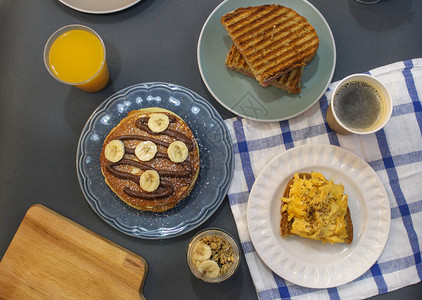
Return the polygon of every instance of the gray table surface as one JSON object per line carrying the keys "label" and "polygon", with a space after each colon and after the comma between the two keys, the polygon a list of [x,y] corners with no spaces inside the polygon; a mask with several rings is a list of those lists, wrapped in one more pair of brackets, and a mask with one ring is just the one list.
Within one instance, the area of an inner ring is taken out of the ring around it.
{"label": "gray table surface", "polygon": [[[144,0],[129,9],[116,13],[104,15],[85,14],[71,9],[56,0],[0,0],[0,258],[4,254],[27,210],[32,204],[40,203],[114,242],[144,257],[150,266],[143,294],[149,299],[256,299],[256,294],[244,256],[240,268],[234,277],[219,285],[206,284],[193,277],[186,266],[185,253],[188,241],[197,230],[212,226],[226,229],[238,238],[237,231],[227,198],[216,212],[196,230],[175,238],[160,240],[142,240],[122,234],[101,220],[87,203],[81,191],[76,174],[75,160],[78,138],[85,123],[95,108],[114,92],[136,83],[160,81],[182,85],[200,94],[212,104],[225,119],[234,116],[217,102],[208,91],[202,80],[198,69],[196,52],[199,33],[206,19],[221,0],[180,0],[176,1]],[[350,74],[364,71],[401,60],[422,57],[422,0],[383,0],[376,5],[366,6],[350,0],[310,0],[312,4],[323,14],[332,29],[337,49],[337,62],[333,80],[338,80]],[[112,81],[103,91],[91,94],[60,84],[50,77],[43,64],[42,56],[44,44],[50,35],[61,26],[75,23],[84,24],[96,30],[105,40]],[[380,299],[415,299],[422,295],[422,283],[374,297]]]}

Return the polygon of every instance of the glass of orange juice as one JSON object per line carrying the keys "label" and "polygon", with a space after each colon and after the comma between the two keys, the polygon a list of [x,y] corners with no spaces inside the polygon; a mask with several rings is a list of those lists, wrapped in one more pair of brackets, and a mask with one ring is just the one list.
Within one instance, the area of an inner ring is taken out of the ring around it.
{"label": "glass of orange juice", "polygon": [[88,92],[96,92],[102,90],[107,84],[109,80],[109,72],[106,60],[106,52],[104,43],[99,35],[93,30],[86,26],[74,24],[65,26],[53,33],[46,43],[44,50],[44,62],[47,69],[52,76],[60,82],[74,86]]}

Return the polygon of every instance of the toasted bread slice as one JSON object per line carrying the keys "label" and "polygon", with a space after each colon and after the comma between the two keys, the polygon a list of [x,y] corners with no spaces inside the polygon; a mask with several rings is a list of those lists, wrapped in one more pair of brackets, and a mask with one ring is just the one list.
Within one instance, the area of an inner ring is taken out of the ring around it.
{"label": "toasted bread slice", "polygon": [[[282,238],[286,238],[295,234],[292,233],[292,228],[293,220],[288,220],[288,211],[282,211],[283,205],[283,201],[281,204],[281,212],[280,231]],[[350,210],[347,206],[347,211],[344,218],[347,235],[347,239],[344,240],[344,243],[351,244],[353,240],[353,225]],[[290,189],[294,179],[294,176],[288,183],[285,189],[283,194],[283,198],[289,197]],[[299,177],[308,179],[312,178],[310,173],[299,173]]]}
{"label": "toasted bread slice", "polygon": [[[293,94],[300,93],[301,91],[301,79],[304,67],[304,66],[293,70],[272,81],[270,84],[271,85],[286,91]],[[248,65],[243,57],[237,49],[235,45],[232,45],[228,54],[225,62],[226,66],[232,70],[239,72],[250,77],[255,78],[253,74]]]}
{"label": "toasted bread slice", "polygon": [[319,39],[315,30],[309,22],[305,18],[289,8],[279,5],[264,5],[260,6],[239,8],[222,16],[220,21],[227,31],[232,40],[246,61],[255,77],[261,85],[268,86],[270,82],[288,72],[298,68],[307,64],[315,55],[319,45]]}

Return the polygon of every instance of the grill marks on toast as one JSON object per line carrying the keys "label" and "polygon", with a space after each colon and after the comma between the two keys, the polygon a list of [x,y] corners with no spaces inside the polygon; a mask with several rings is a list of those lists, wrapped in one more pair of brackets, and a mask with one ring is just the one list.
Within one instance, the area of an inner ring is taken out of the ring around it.
{"label": "grill marks on toast", "polygon": [[273,81],[270,84],[274,86],[287,91],[294,94],[302,92],[301,91],[301,79],[304,67],[305,66],[302,66],[287,73]]}
{"label": "grill marks on toast", "polygon": [[231,30],[231,34],[239,39],[239,44],[244,44],[241,42],[248,42],[248,40],[260,39],[265,38],[265,34],[272,29],[277,20],[284,20],[289,21],[284,17],[286,16],[285,12],[279,13],[272,11],[264,11],[264,14],[260,15],[260,14],[253,15],[253,11],[248,11],[248,8],[245,8],[246,12],[238,16],[232,16],[235,18],[242,18],[231,26],[226,26]]}
{"label": "grill marks on toast", "polygon": [[242,72],[244,74],[249,76],[253,76],[252,72],[249,67],[245,60],[238,50],[237,49],[235,45],[232,45],[227,55],[225,63],[227,67],[236,71]]}
{"label": "grill marks on toast", "polygon": [[315,29],[310,25],[306,19],[298,14],[294,10],[278,5],[262,5],[264,6],[240,8],[230,13],[225,14],[221,19],[221,23],[226,29],[229,35],[251,69],[256,78],[262,85],[267,86],[271,81],[287,72],[304,65],[310,61],[314,56],[319,45],[319,40]]}
{"label": "grill marks on toast", "polygon": [[[270,84],[276,87],[289,92],[290,93],[300,93],[301,91],[300,84],[301,86],[301,78],[303,71],[304,67],[300,67],[289,72],[277,79],[272,81]],[[235,71],[237,71],[245,75],[255,78],[254,75],[243,57],[237,49],[235,45],[232,45],[226,59],[225,63],[227,67]]]}

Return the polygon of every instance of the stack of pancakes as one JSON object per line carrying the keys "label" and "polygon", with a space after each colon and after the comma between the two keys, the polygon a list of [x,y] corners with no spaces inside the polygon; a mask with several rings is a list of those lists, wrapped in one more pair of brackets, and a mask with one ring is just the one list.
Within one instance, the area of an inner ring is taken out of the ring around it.
{"label": "stack of pancakes", "polygon": [[273,85],[293,93],[300,93],[301,79],[304,66],[310,62],[315,55],[319,45],[319,39],[315,30],[307,20],[292,9],[279,5],[263,5],[259,6],[239,8],[224,15],[220,20],[234,43],[226,57],[226,65],[231,69],[253,77],[263,86]]}
{"label": "stack of pancakes", "polygon": [[[168,110],[154,107],[130,112],[106,137],[100,158],[101,169],[107,184],[116,195],[123,201],[134,208],[145,211],[162,212],[172,208],[190,193],[197,179],[200,170],[199,151],[197,143],[191,130],[182,118]],[[186,145],[187,151],[187,156],[182,162],[174,162],[168,151],[169,146],[176,141]],[[156,145],[156,153],[147,161],[141,161],[135,150],[141,142],[145,142]],[[168,128],[159,132],[154,132],[149,128],[148,121],[155,114],[168,116]],[[140,182],[141,176],[148,171],[156,173],[160,179],[154,190],[143,189]],[[107,145],[123,142],[124,153],[115,160],[107,151]]]}

